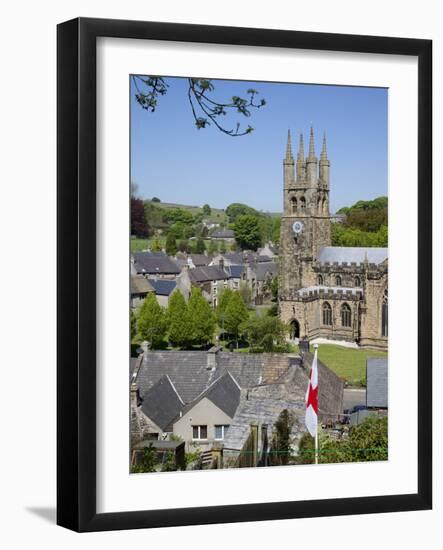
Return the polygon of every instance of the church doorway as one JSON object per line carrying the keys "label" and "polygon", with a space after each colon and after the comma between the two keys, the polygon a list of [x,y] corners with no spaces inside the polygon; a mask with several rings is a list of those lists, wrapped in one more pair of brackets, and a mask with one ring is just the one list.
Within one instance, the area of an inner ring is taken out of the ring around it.
{"label": "church doorway", "polygon": [[299,339],[300,335],[300,327],[298,321],[294,319],[294,320],[291,321],[290,326],[290,337],[292,340]]}

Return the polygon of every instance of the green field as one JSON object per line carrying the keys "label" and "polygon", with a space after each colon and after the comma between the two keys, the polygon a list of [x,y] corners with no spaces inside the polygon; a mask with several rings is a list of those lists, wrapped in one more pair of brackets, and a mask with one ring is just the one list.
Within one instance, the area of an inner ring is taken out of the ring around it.
{"label": "green field", "polygon": [[319,359],[328,367],[340,377],[344,379],[351,385],[360,385],[366,383],[366,359],[370,357],[387,357],[387,352],[371,350],[347,348],[335,345],[324,344],[320,344],[318,350]]}
{"label": "green field", "polygon": [[[194,216],[203,212],[202,207],[198,206],[187,205],[175,203],[154,202],[153,204],[161,208],[168,209],[182,209],[190,212]],[[214,223],[228,223],[228,219],[224,210],[211,207],[211,214],[208,216],[204,216],[204,218]],[[147,200],[144,202],[153,202],[148,200]]]}
{"label": "green field", "polygon": [[[131,238],[131,252],[139,252],[147,249],[151,247],[154,240],[154,238],[148,238],[144,239],[142,238]],[[161,247],[165,247],[166,238],[162,236],[157,237]]]}

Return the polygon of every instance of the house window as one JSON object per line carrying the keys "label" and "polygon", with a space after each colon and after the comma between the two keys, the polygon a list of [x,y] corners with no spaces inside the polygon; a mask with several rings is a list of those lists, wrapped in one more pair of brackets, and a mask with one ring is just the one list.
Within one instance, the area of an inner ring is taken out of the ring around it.
{"label": "house window", "polygon": [[387,337],[388,335],[388,291],[386,288],[383,295],[382,308],[382,336]]}
{"label": "house window", "polygon": [[322,307],[323,319],[323,325],[326,325],[331,326],[332,324],[332,309],[329,303],[325,302]]}
{"label": "house window", "polygon": [[323,285],[323,279],[322,275],[319,275],[318,278],[318,285]]}
{"label": "house window", "polygon": [[207,438],[207,425],[199,425],[195,426],[192,426],[193,432],[193,439],[196,440],[206,440]]}
{"label": "house window", "polygon": [[343,327],[351,327],[351,309],[348,304],[346,304],[346,303],[342,305],[341,310],[341,323]]}
{"label": "house window", "polygon": [[229,426],[230,425],[216,425],[214,426],[215,430],[215,439],[218,440],[223,440],[227,434],[227,433]]}
{"label": "house window", "polygon": [[361,281],[360,277],[356,276],[354,280],[354,284],[356,287],[360,287],[361,285]]}
{"label": "house window", "polygon": [[335,278],[335,282],[336,286],[341,286],[342,282],[341,278],[338,274]]}
{"label": "house window", "polygon": [[301,197],[300,200],[300,207],[301,209],[305,209],[306,207],[306,201],[305,197]]}

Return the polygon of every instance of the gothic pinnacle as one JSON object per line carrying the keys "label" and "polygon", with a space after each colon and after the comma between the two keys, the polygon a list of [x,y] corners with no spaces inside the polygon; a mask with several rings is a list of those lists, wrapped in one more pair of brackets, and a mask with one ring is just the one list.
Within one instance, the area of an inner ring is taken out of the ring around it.
{"label": "gothic pinnacle", "polygon": [[301,131],[300,133],[299,148],[298,153],[298,157],[297,157],[299,161],[304,161],[304,148],[303,135]]}
{"label": "gothic pinnacle", "polygon": [[326,139],[326,135],[324,132],[323,138],[323,142],[321,154],[321,160],[327,160],[327,154]]}
{"label": "gothic pinnacle", "polygon": [[293,161],[292,149],[291,140],[291,136],[290,131],[288,128],[287,145],[286,152],[286,156],[285,160],[288,161]]}
{"label": "gothic pinnacle", "polygon": [[311,124],[310,133],[309,152],[309,157],[314,159],[315,155],[314,138],[314,134],[312,125]]}

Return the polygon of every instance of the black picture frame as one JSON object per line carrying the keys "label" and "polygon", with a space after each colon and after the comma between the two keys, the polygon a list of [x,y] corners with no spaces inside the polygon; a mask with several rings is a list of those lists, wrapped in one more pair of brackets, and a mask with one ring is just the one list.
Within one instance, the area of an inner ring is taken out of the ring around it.
{"label": "black picture frame", "polygon": [[[58,195],[57,328],[58,355],[57,360],[57,524],[79,532],[296,518],[430,509],[432,504],[432,203],[432,44],[430,40],[334,34],[150,22],[79,18],[58,25],[57,164]],[[416,494],[220,506],[97,514],[96,509],[96,193],[96,41],[97,37],[106,37],[287,48],[416,56],[418,60],[418,406],[418,490]]]}

